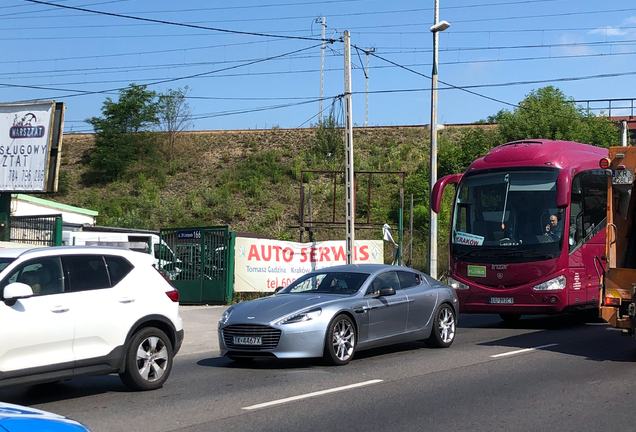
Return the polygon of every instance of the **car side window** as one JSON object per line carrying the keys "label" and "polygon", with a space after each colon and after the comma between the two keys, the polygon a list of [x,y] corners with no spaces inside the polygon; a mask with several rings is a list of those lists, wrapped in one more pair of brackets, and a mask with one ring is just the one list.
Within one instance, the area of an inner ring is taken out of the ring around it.
{"label": "car side window", "polygon": [[390,272],[383,273],[377,276],[368,288],[366,294],[375,294],[379,293],[380,289],[384,287],[393,287],[396,291],[400,289],[400,283],[396,272],[392,271],[388,271]]}
{"label": "car side window", "polygon": [[72,291],[79,291],[108,288],[111,287],[110,281],[104,259],[101,255],[72,255],[64,257],[65,264],[68,274],[70,289]]}
{"label": "car side window", "polygon": [[114,286],[117,284],[132,270],[133,266],[129,261],[122,257],[118,256],[105,256],[106,265],[112,286]]}
{"label": "car side window", "polygon": [[417,286],[422,282],[419,274],[410,272],[402,271],[397,272],[400,283],[402,289],[404,289],[412,287]]}
{"label": "car side window", "polygon": [[32,288],[34,295],[45,295],[65,292],[65,282],[62,276],[62,269],[61,262],[59,257],[42,257],[27,262],[15,269],[0,285],[3,290],[6,285],[15,282],[19,282],[27,284]]}

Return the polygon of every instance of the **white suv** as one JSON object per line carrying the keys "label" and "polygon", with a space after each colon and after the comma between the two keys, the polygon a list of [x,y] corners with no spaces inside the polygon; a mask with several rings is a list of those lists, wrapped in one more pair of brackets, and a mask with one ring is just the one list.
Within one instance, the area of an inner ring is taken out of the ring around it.
{"label": "white suv", "polygon": [[179,313],[179,293],[153,266],[153,256],[119,248],[70,246],[26,249],[14,248],[0,250],[0,386],[48,382],[80,376],[119,373],[124,384],[136,390],[149,390],[161,387],[169,376],[174,358],[182,343],[184,334]]}

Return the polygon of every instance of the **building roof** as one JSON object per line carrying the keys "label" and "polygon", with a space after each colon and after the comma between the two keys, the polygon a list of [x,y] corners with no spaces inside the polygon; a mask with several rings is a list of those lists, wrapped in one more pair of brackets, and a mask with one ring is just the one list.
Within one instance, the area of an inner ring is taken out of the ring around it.
{"label": "building roof", "polygon": [[15,194],[13,196],[20,200],[32,203],[40,206],[44,206],[61,211],[64,211],[77,213],[95,217],[99,214],[97,211],[90,210],[73,206],[63,204],[52,201],[39,198],[23,194]]}

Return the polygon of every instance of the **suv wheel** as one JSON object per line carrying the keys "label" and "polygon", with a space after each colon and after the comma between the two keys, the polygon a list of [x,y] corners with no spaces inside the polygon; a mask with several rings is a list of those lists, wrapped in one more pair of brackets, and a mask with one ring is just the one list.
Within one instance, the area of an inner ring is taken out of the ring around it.
{"label": "suv wheel", "polygon": [[125,385],[135,390],[153,390],[161,387],[167,379],[171,371],[173,360],[173,351],[171,342],[165,333],[159,329],[150,327],[138,331],[132,338],[127,348],[125,363],[125,371],[119,375]]}

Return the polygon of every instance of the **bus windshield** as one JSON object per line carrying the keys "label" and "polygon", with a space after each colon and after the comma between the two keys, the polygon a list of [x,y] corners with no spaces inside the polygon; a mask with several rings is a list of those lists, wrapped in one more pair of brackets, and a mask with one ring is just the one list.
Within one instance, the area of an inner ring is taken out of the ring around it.
{"label": "bus windshield", "polygon": [[523,262],[549,259],[559,257],[563,243],[564,221],[563,213],[556,205],[556,182],[559,170],[555,169],[524,169],[515,170],[507,169],[464,176],[458,187],[452,227],[451,252],[454,258],[472,260],[478,257],[480,262]]}

